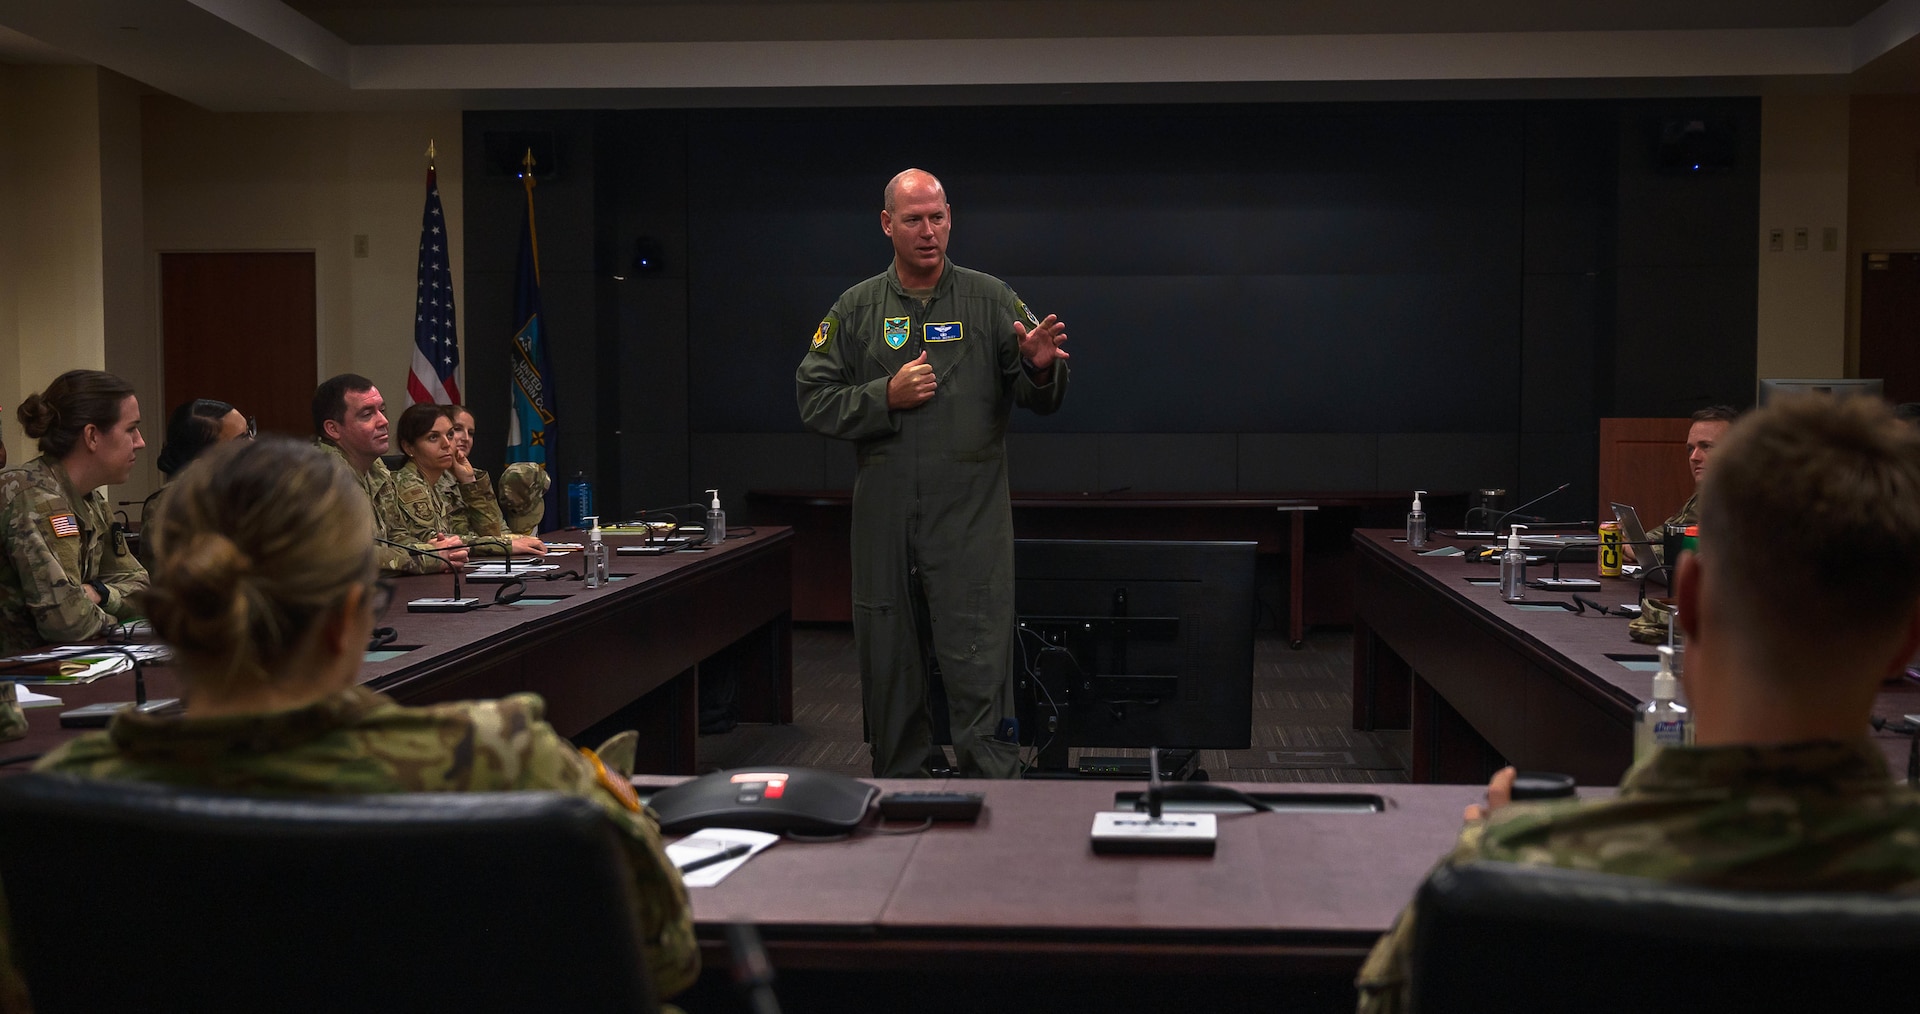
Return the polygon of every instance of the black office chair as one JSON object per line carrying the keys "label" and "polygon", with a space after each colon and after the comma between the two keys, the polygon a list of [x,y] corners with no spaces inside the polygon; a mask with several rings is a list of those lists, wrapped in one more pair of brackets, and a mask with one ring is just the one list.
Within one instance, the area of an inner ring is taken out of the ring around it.
{"label": "black office chair", "polygon": [[0,779],[0,880],[10,913],[13,951],[40,1013],[121,1011],[599,1011],[649,1014],[657,1009],[629,900],[635,890],[617,828],[586,799],[539,792],[403,794],[342,797],[260,797],[42,774]]}
{"label": "black office chair", "polygon": [[1475,862],[1438,868],[1420,889],[1411,964],[1411,1009],[1419,1014],[1520,1012],[1727,1011],[1894,1009],[1913,1005],[1915,959],[1920,957],[1920,896],[1886,894],[1735,891],[1679,885],[1642,878],[1497,862]]}

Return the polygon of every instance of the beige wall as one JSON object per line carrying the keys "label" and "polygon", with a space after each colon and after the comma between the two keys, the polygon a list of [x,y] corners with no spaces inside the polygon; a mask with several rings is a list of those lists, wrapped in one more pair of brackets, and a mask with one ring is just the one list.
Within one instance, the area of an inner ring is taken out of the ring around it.
{"label": "beige wall", "polygon": [[[1849,123],[1847,95],[1797,95],[1763,97],[1760,183],[1757,354],[1757,377],[1838,377],[1846,374],[1846,295]],[[1827,229],[1835,230],[1835,250],[1823,249]],[[1797,230],[1806,229],[1806,250],[1797,249]],[[1772,231],[1780,230],[1782,251],[1772,250]]]}
{"label": "beige wall", "polygon": [[1850,369],[1858,370],[1860,265],[1865,252],[1920,251],[1920,95],[1864,95],[1852,97],[1850,118],[1848,287],[1846,360]]}
{"label": "beige wall", "polygon": [[4,432],[16,461],[32,456],[31,444],[12,424],[12,411],[24,395],[40,389],[57,374],[73,368],[102,368],[105,363],[105,318],[99,101],[102,73],[93,67],[45,66],[0,66],[0,193],[0,271],[0,404],[7,408]]}
{"label": "beige wall", "polygon": [[[352,114],[213,114],[169,97],[148,97],[143,116],[147,270],[153,341],[158,348],[157,270],[159,252],[221,250],[311,250],[316,256],[319,378],[350,370],[372,378],[395,408],[404,403],[405,379],[411,357],[414,292],[427,143],[432,140],[438,148],[439,183],[447,219],[455,224],[451,253],[458,320],[464,323],[463,259],[457,225],[462,219],[459,112]],[[367,236],[367,257],[353,256],[354,236]],[[168,392],[169,400],[183,400],[189,392]]]}

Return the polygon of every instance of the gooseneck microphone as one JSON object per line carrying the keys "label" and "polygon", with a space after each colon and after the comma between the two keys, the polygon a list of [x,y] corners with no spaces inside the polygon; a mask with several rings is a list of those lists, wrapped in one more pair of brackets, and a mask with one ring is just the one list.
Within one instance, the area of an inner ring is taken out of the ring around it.
{"label": "gooseneck microphone", "polygon": [[1491,527],[1495,538],[1499,536],[1502,523],[1509,517],[1521,511],[1553,496],[1569,488],[1571,483],[1567,482],[1500,515]]}
{"label": "gooseneck microphone", "polygon": [[461,577],[463,566],[448,559],[444,554],[455,549],[469,548],[464,544],[444,549],[423,549],[414,545],[376,537],[374,542],[402,549],[416,556],[435,558],[446,564],[453,575],[453,594],[451,598],[427,597],[410,600],[407,604],[408,612],[464,612],[480,607],[479,599],[462,596]]}

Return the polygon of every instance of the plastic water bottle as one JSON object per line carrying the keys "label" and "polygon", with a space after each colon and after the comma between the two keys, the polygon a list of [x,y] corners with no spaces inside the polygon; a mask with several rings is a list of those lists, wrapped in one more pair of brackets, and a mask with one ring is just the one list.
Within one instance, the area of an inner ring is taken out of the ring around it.
{"label": "plastic water bottle", "polygon": [[708,545],[719,545],[726,540],[726,515],[720,504],[717,489],[709,489],[705,491],[712,495],[711,505],[705,516],[706,531],[704,543]]}
{"label": "plastic water bottle", "polygon": [[1428,531],[1427,514],[1423,511],[1421,498],[1427,491],[1417,490],[1413,499],[1410,511],[1407,516],[1406,523],[1407,540],[1410,548],[1417,549],[1425,548],[1428,541]]}
{"label": "plastic water bottle", "polygon": [[1499,586],[1501,597],[1508,602],[1524,602],[1526,595],[1526,558],[1519,531],[1527,526],[1516,524],[1512,525],[1507,551],[1499,559]]}
{"label": "plastic water bottle", "polygon": [[1656,648],[1661,663],[1653,684],[1653,699],[1640,709],[1636,717],[1634,759],[1636,765],[1660,748],[1671,746],[1684,746],[1692,741],[1691,716],[1686,706],[1675,702],[1679,684],[1673,670],[1674,652],[1669,646],[1661,645]]}
{"label": "plastic water bottle", "polygon": [[585,528],[588,519],[595,516],[593,487],[582,471],[576,471],[574,478],[568,483],[567,492],[568,514],[569,527],[575,529]]}
{"label": "plastic water bottle", "polygon": [[592,524],[584,560],[585,582],[587,588],[597,588],[609,583],[608,550],[603,541],[602,530],[597,515],[585,519]]}

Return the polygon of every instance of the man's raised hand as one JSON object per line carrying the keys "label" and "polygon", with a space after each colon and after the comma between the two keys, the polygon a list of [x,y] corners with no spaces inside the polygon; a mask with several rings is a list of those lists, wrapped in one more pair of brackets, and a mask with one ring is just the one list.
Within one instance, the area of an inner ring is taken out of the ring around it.
{"label": "man's raised hand", "polygon": [[1059,346],[1067,339],[1064,323],[1059,321],[1056,315],[1050,314],[1030,331],[1022,322],[1016,320],[1013,325],[1019,340],[1019,347],[1022,358],[1036,371],[1046,372],[1056,359],[1066,360],[1070,355]]}

